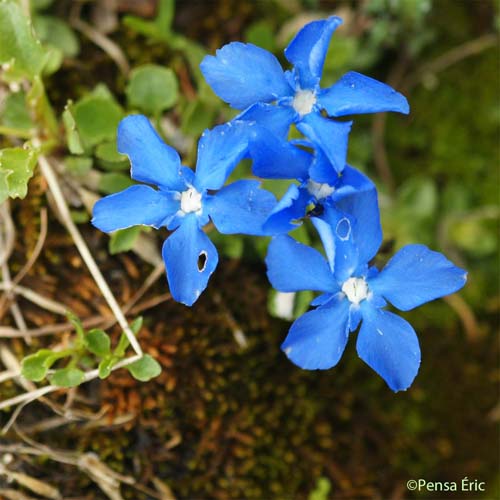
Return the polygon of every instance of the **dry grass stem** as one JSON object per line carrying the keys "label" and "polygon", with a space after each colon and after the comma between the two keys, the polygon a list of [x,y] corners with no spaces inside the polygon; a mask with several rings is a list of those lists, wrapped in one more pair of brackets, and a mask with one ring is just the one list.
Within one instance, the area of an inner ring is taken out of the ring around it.
{"label": "dry grass stem", "polygon": [[78,250],[110,308],[127,337],[132,347],[138,356],[142,356],[142,350],[135,336],[130,328],[123,312],[117,302],[88,248],[88,247],[72,219],[66,202],[63,195],[57,178],[50,164],[42,154],[39,158],[40,168],[48,184],[53,196],[60,215]]}

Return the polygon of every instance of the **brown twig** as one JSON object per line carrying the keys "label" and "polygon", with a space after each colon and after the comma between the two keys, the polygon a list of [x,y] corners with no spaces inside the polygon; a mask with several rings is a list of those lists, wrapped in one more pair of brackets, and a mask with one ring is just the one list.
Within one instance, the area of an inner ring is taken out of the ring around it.
{"label": "brown twig", "polygon": [[[40,214],[40,233],[36,244],[31,255],[25,264],[12,280],[12,285],[16,285],[20,283],[32,267],[38,258],[43,247],[47,233],[47,211],[45,207],[42,207]],[[5,308],[13,296],[11,293],[5,293],[0,299],[0,318],[3,316]]]}
{"label": "brown twig", "polygon": [[439,73],[453,65],[467,58],[478,54],[490,48],[498,46],[499,42],[499,37],[495,34],[487,34],[471,40],[451,49],[435,59],[429,62],[424,63],[406,78],[403,83],[403,88],[410,90],[421,82],[427,75]]}
{"label": "brown twig", "polygon": [[[8,264],[8,260],[13,250],[15,237],[15,231],[10,214],[8,201],[5,201],[1,206],[1,213],[5,228],[5,237],[0,230],[0,249],[4,250],[1,261],[1,267],[3,283],[7,290],[12,289],[12,282]],[[27,326],[21,311],[16,301],[9,305],[17,327],[22,330],[26,330]],[[28,336],[25,340],[29,343],[30,339]],[[0,313],[0,318],[4,315]]]}
{"label": "brown twig", "polygon": [[[387,120],[387,113],[379,113],[374,116],[372,124],[372,136],[375,166],[380,177],[391,194],[394,194],[396,187],[395,181],[393,176],[385,146],[385,135]],[[392,67],[387,80],[387,84],[393,87],[398,88],[409,62],[409,58],[407,52],[403,49],[399,58],[395,65]]]}
{"label": "brown twig", "polygon": [[81,6],[80,3],[75,1],[73,4],[73,9],[70,16],[70,25],[79,31],[105,52],[116,64],[122,73],[126,76],[130,73],[130,66],[122,49],[109,38],[97,30],[92,26],[83,21],[80,17]]}
{"label": "brown twig", "polygon": [[474,342],[481,338],[481,330],[474,313],[470,306],[467,303],[460,295],[456,294],[452,295],[446,296],[443,299],[458,315],[465,331],[466,336],[469,341]]}
{"label": "brown twig", "polygon": [[[0,338],[22,338],[28,335],[32,337],[38,337],[51,335],[67,331],[71,331],[74,330],[74,325],[68,322],[62,323],[54,324],[32,329],[21,330],[9,327],[0,327]],[[83,328],[90,328],[97,327],[110,320],[111,316],[96,315],[82,321]]]}
{"label": "brown twig", "polygon": [[47,234],[48,224],[47,211],[45,207],[42,207],[40,213],[40,232],[36,243],[32,253],[28,260],[17,274],[13,280],[13,284],[19,284],[26,275],[30,270],[38,258],[44,245]]}

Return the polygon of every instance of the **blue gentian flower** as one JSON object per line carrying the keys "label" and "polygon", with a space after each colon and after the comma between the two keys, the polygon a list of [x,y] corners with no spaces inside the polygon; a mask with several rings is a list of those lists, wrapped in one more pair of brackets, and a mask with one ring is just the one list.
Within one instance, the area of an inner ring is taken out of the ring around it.
{"label": "blue gentian flower", "polygon": [[306,136],[323,150],[334,166],[341,172],[345,164],[348,136],[352,123],[326,119],[321,115],[324,110],[329,117],[336,118],[357,114],[393,111],[408,114],[409,108],[406,98],[387,85],[356,72],[348,72],[329,88],[321,89],[320,83],[324,62],[331,36],[342,21],[339,17],[333,16],[325,20],[314,21],[304,26],[285,49],[285,57],[293,66],[292,71],[284,71],[275,56],[269,52],[252,44],[233,42],[226,45],[217,51],[215,56],[206,56],[200,66],[205,79],[218,96],[233,107],[245,111],[237,118],[256,122],[265,126],[281,137],[286,137],[292,122]]}
{"label": "blue gentian flower", "polygon": [[253,161],[252,170],[255,175],[265,178],[284,179],[293,178],[299,181],[299,185],[291,184],[284,196],[273,209],[263,227],[269,234],[274,235],[287,232],[296,228],[300,221],[306,214],[307,209],[312,206],[311,215],[320,218],[326,205],[357,218],[366,219],[365,214],[372,214],[367,227],[362,227],[360,222],[356,227],[381,243],[382,233],[380,225],[377,191],[375,185],[365,175],[348,165],[339,173],[319,148],[311,153],[295,145],[312,148],[312,143],[302,140],[288,142],[262,132],[262,127],[256,127],[249,143],[250,155]]}
{"label": "blue gentian flower", "polygon": [[[247,154],[249,134],[252,126],[247,123],[232,122],[204,132],[199,141],[196,172],[182,165],[178,153],[163,142],[146,117],[142,115],[131,115],[122,120],[118,129],[118,151],[129,156],[131,163],[131,177],[138,182],[147,183],[132,186],[123,191],[103,198],[95,204],[92,223],[102,231],[109,232],[137,225],[145,225],[157,228],[164,226],[174,231],[164,243],[162,252],[171,293],[174,299],[189,306],[194,303],[205,288],[218,262],[217,250],[201,228],[211,220],[219,232],[226,234],[240,233],[254,235],[262,235],[261,227],[276,202],[272,194],[259,188],[259,181],[241,180],[223,187],[228,177],[240,160]],[[154,185],[156,189],[145,184]]]}
{"label": "blue gentian flower", "polygon": [[311,290],[324,292],[311,303],[318,307],[295,320],[281,348],[292,362],[304,369],[328,369],[336,365],[343,354],[349,335],[362,323],[357,340],[358,355],[383,378],[393,391],[405,390],[411,385],[418,371],[420,363],[420,349],[416,333],[410,324],[399,316],[384,309],[387,301],[400,310],[407,311],[427,302],[459,290],[466,282],[466,272],[455,266],[440,253],[432,251],[423,245],[408,245],[399,250],[380,273],[375,267],[369,267],[368,263],[378,249],[379,242],[365,234],[358,245],[355,240],[356,222],[349,216],[328,209],[324,219],[313,219],[325,247],[326,259],[316,250],[304,245],[285,235],[275,237],[270,245],[266,260],[270,282],[278,290],[284,292]]}

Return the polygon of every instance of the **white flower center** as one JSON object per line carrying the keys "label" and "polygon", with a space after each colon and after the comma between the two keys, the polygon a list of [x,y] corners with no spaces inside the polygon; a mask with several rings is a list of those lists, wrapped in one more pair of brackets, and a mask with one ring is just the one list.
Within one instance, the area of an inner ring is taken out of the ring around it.
{"label": "white flower center", "polygon": [[368,297],[369,291],[368,286],[364,278],[356,278],[352,277],[345,281],[342,286],[342,292],[346,295],[350,302],[357,305]]}
{"label": "white flower center", "polygon": [[312,195],[318,200],[325,198],[331,195],[335,190],[335,188],[326,183],[318,183],[311,179],[309,179],[307,183],[307,188],[308,192]]}
{"label": "white flower center", "polygon": [[310,90],[298,90],[295,95],[292,104],[293,108],[302,116],[309,114],[312,110],[317,100],[316,96],[314,92]]}
{"label": "white flower center", "polygon": [[185,191],[181,193],[181,198],[180,202],[181,206],[181,210],[185,213],[197,212],[201,210],[202,206],[201,200],[203,195],[197,191],[193,188],[190,188]]}

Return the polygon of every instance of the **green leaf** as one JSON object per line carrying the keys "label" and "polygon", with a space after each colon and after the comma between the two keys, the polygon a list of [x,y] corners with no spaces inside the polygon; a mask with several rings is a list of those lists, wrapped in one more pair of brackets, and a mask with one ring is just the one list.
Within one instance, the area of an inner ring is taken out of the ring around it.
{"label": "green leaf", "polygon": [[73,108],[73,116],[79,133],[84,145],[91,147],[105,141],[114,140],[118,124],[123,116],[123,112],[120,106],[110,97],[95,93],[87,96],[76,103]]}
{"label": "green leaf", "polygon": [[175,9],[175,0],[159,0],[157,10],[158,14],[154,21],[157,26],[158,26],[159,30],[168,33],[171,31],[172,23],[174,15]]}
{"label": "green leaf", "polygon": [[494,254],[498,247],[498,219],[490,221],[473,216],[468,216],[456,221],[452,226],[450,232],[451,240],[459,247],[475,257],[484,257]]}
{"label": "green leaf", "polygon": [[33,10],[37,11],[39,10],[43,10],[47,8],[52,4],[54,0],[30,0],[30,3]]}
{"label": "green leaf", "polygon": [[307,500],[328,500],[331,489],[331,483],[329,479],[325,477],[318,478],[314,489],[310,493]]}
{"label": "green leaf", "polygon": [[428,178],[409,178],[401,187],[398,194],[398,202],[414,216],[421,217],[430,217],[436,212],[438,198],[436,185],[432,179]]}
{"label": "green leaf", "polygon": [[79,360],[79,365],[86,369],[93,369],[95,365],[95,361],[93,357],[89,355],[82,355],[82,356]]}
{"label": "green leaf", "polygon": [[[119,340],[118,344],[114,351],[114,355],[118,357],[118,358],[122,358],[125,354],[126,350],[130,343],[126,334],[122,333]],[[130,324],[130,328],[136,337],[141,328],[143,323],[143,317],[139,316]]]}
{"label": "green leaf", "polygon": [[55,371],[50,377],[51,383],[60,387],[70,388],[71,387],[75,387],[81,384],[85,379],[85,373],[77,368],[64,368]]}
{"label": "green leaf", "polygon": [[80,48],[78,39],[73,30],[69,27],[67,23],[56,17],[45,15],[38,15],[33,17],[33,24],[37,35],[42,42],[58,49],[67,57],[75,57],[78,53]]}
{"label": "green leaf", "polygon": [[262,183],[262,188],[272,192],[278,199],[282,198],[287,191],[290,185],[290,181],[283,180],[279,179],[265,179]]}
{"label": "green leaf", "polygon": [[134,184],[128,175],[116,172],[103,173],[99,181],[99,190],[105,194],[112,194],[121,191]]}
{"label": "green leaf", "polygon": [[0,203],[9,197],[14,198],[24,198],[27,193],[28,180],[32,177],[35,166],[37,162],[37,155],[35,151],[21,148],[7,148],[0,151]]}
{"label": "green leaf", "polygon": [[176,75],[171,69],[152,64],[148,64],[137,68],[132,71],[129,83],[126,89],[127,98],[130,107],[137,108],[151,115],[158,115],[163,111],[175,105],[178,99],[178,85]]}
{"label": "green leaf", "polygon": [[107,162],[114,163],[127,161],[126,155],[119,153],[117,149],[116,141],[110,141],[108,142],[104,142],[98,145],[96,149],[95,153],[98,158]]}
{"label": "green leaf", "polygon": [[73,313],[71,311],[67,311],[66,314],[67,317],[69,322],[73,325],[77,334],[78,340],[80,342],[83,344],[85,343],[85,331],[82,324],[80,319]]}
{"label": "green leaf", "polygon": [[277,49],[275,41],[275,31],[271,23],[266,20],[259,20],[248,27],[245,33],[245,37],[248,42],[267,50],[274,53]]}
{"label": "green leaf", "polygon": [[30,90],[27,95],[27,103],[30,109],[35,116],[34,120],[46,129],[47,135],[59,139],[59,125],[49,101],[48,100],[43,83],[40,77],[36,76],[33,80],[33,83]]}
{"label": "green leaf", "polygon": [[8,94],[3,104],[3,108],[1,112],[1,123],[6,126],[16,129],[30,131],[33,127],[33,123],[26,104],[26,94],[22,91],[20,92]]}
{"label": "green leaf", "polygon": [[114,171],[119,170],[127,170],[130,168],[130,164],[126,155],[120,154],[117,150],[116,141],[108,141],[100,144],[96,147],[95,154],[98,160],[99,165],[108,170]]}
{"label": "green leaf", "polygon": [[473,194],[465,183],[458,181],[454,181],[448,182],[444,188],[444,191],[441,197],[440,201],[444,212],[449,213],[462,213],[468,210],[472,204],[472,196]]}
{"label": "green leaf", "polygon": [[23,13],[19,4],[12,0],[0,1],[0,64],[7,64],[8,79],[17,80],[23,77],[31,78],[40,74],[45,63],[45,52],[40,43],[34,35],[30,22]]}
{"label": "green leaf", "polygon": [[107,378],[110,374],[112,370],[113,367],[117,364],[118,360],[119,359],[113,356],[109,356],[107,357],[106,357],[99,363],[98,368],[99,374],[99,378],[103,379]]}
{"label": "green leaf", "polygon": [[76,123],[73,114],[72,106],[72,102],[68,101],[62,115],[64,125],[66,133],[66,140],[68,147],[69,151],[73,154],[83,154],[84,150],[81,139],[76,127]]}
{"label": "green leaf", "polygon": [[21,374],[28,380],[37,382],[44,379],[50,366],[47,366],[47,361],[52,357],[54,353],[47,349],[42,349],[36,353],[28,356],[23,359],[21,365]]}
{"label": "green leaf", "polygon": [[161,367],[159,363],[153,358],[147,354],[142,357],[142,358],[131,364],[127,366],[127,368],[133,377],[138,380],[144,382],[148,381],[153,378],[157,377],[161,372]]}
{"label": "green leaf", "polygon": [[151,38],[164,41],[168,41],[171,35],[171,26],[174,14],[174,0],[159,0],[157,10],[158,14],[154,20],[148,21],[136,16],[125,16],[124,21],[125,25],[135,31]]}
{"label": "green leaf", "polygon": [[103,330],[99,329],[91,329],[85,336],[85,345],[89,351],[98,356],[103,357],[111,353],[110,349],[111,345],[109,336]]}
{"label": "green leaf", "polygon": [[216,117],[217,109],[215,106],[198,99],[188,103],[184,109],[182,115],[182,124],[181,128],[183,133],[193,136],[199,136],[204,130],[212,125]]}
{"label": "green leaf", "polygon": [[140,316],[136,318],[135,318],[130,325],[130,328],[136,337],[142,327],[143,323],[143,318],[144,317]]}
{"label": "green leaf", "polygon": [[89,214],[88,213],[85,209],[81,210],[77,210],[73,209],[74,210],[70,210],[71,219],[77,224],[81,224],[89,222],[90,218]]}
{"label": "green leaf", "polygon": [[79,176],[83,176],[87,175],[91,168],[93,163],[92,158],[79,156],[67,156],[64,160],[64,164],[68,172],[74,175]]}
{"label": "green leaf", "polygon": [[297,318],[305,313],[309,308],[310,304],[314,297],[314,292],[307,290],[303,290],[305,291],[300,291],[296,293],[295,302],[294,300],[293,317]]}
{"label": "green leaf", "polygon": [[109,246],[108,246],[110,254],[114,255],[118,253],[128,251],[132,249],[141,231],[141,225],[132,227],[116,231],[112,233],[109,242]]}
{"label": "green leaf", "polygon": [[50,75],[58,71],[62,64],[64,56],[63,52],[59,48],[52,46],[46,46],[46,61],[43,70],[42,75]]}
{"label": "green leaf", "polygon": [[123,19],[123,24],[127,27],[136,32],[150,38],[165,41],[169,35],[160,33],[160,32],[154,21],[145,20],[139,17],[130,15],[126,15]]}
{"label": "green leaf", "polygon": [[224,255],[226,257],[234,259],[238,259],[242,257],[244,250],[244,237],[239,235],[225,235],[221,233],[214,231],[210,237],[212,241],[216,247],[220,255]]}

